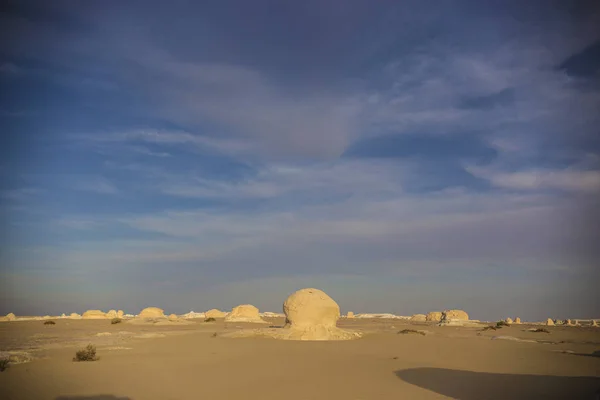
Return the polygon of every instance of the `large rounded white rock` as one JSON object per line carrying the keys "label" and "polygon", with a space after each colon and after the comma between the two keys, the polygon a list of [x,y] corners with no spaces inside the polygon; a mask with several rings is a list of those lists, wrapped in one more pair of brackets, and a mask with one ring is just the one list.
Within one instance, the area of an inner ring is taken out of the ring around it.
{"label": "large rounded white rock", "polygon": [[442,320],[461,320],[465,321],[469,320],[469,316],[468,315],[465,311],[461,310],[444,310],[442,314]]}
{"label": "large rounded white rock", "polygon": [[147,307],[140,312],[138,316],[140,318],[167,318],[164,314],[164,310],[160,308],[156,307]]}
{"label": "large rounded white rock", "polygon": [[212,309],[205,312],[205,318],[223,318],[227,316],[227,313],[219,310],[217,309]]}
{"label": "large rounded white rock", "polygon": [[106,315],[103,311],[99,310],[88,310],[83,313],[82,318],[85,319],[107,319]]}
{"label": "large rounded white rock", "polygon": [[309,288],[299,290],[288,297],[283,304],[283,310],[286,317],[286,327],[299,328],[318,326],[335,327],[338,319],[340,318],[340,309],[337,303],[324,292],[318,289]]}
{"label": "large rounded white rock", "polygon": [[268,323],[260,317],[258,308],[252,305],[248,304],[244,304],[233,308],[231,312],[225,317],[225,322],[238,322],[261,323]]}
{"label": "large rounded white rock", "polygon": [[442,318],[442,312],[436,311],[432,311],[434,312],[429,312],[426,316],[426,321],[433,322],[440,322]]}
{"label": "large rounded white rock", "polygon": [[343,340],[354,339],[361,336],[360,334],[340,329],[336,326],[337,322],[340,317],[340,309],[337,303],[324,292],[318,289],[309,288],[299,290],[288,297],[283,304],[283,310],[286,317],[286,321],[284,329],[290,330],[281,338],[295,340]]}

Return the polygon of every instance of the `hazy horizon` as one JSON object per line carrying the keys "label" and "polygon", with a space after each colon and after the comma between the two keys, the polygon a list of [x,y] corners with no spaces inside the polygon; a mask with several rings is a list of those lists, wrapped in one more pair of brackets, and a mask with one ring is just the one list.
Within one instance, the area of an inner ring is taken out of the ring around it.
{"label": "hazy horizon", "polygon": [[0,314],[39,315],[114,309],[135,313],[150,305],[176,313],[223,309],[250,302],[264,311],[280,312],[284,297],[303,287],[321,288],[339,303],[343,312],[412,314],[454,308],[464,309],[475,319],[600,318],[599,274],[600,179],[600,8],[592,1],[541,1],[488,4],[472,1],[439,2],[435,8],[416,2],[327,1],[281,2],[73,2],[11,1],[0,12],[0,22],[8,34],[0,38],[0,239]]}

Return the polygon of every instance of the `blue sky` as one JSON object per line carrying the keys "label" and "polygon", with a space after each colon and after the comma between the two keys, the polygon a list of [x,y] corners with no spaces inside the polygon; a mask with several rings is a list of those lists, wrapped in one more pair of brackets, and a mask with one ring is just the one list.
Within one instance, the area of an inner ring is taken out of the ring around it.
{"label": "blue sky", "polygon": [[285,296],[300,287],[318,287],[330,293],[345,311],[407,314],[462,307],[481,320],[517,315],[531,319],[599,316],[597,227],[600,222],[600,112],[600,9],[591,2],[500,2],[448,1],[435,3],[349,0],[289,2],[246,1],[204,2],[10,2],[0,14],[0,23],[8,34],[0,38],[0,204],[1,208],[0,311],[27,314],[81,312],[88,308],[120,308],[133,312],[154,304],[173,313],[253,303],[262,309],[278,311]]}

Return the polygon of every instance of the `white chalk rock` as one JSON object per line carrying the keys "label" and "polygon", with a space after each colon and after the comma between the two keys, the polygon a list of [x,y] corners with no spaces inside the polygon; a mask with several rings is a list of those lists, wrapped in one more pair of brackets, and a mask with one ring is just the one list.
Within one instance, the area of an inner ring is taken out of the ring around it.
{"label": "white chalk rock", "polygon": [[246,304],[234,307],[230,313],[225,317],[225,322],[238,322],[261,323],[268,323],[261,319],[259,315],[259,309],[252,305]]}
{"label": "white chalk rock", "polygon": [[442,312],[436,311],[432,311],[434,312],[429,312],[426,316],[426,321],[433,322],[440,322],[442,318]]}
{"label": "white chalk rock", "polygon": [[143,309],[138,316],[138,318],[167,318],[164,314],[164,310],[160,308],[156,307],[148,307],[144,309]]}
{"label": "white chalk rock", "polygon": [[212,309],[205,312],[205,318],[225,318],[227,315],[227,313],[219,310],[217,309]]}
{"label": "white chalk rock", "polygon": [[106,315],[103,311],[99,310],[88,310],[83,313],[82,318],[85,319],[107,319]]}
{"label": "white chalk rock", "polygon": [[358,338],[361,334],[340,329],[336,327],[337,322],[340,317],[340,310],[338,305],[334,300],[321,290],[310,288],[299,290],[288,297],[284,302],[283,309],[286,319],[284,329],[288,329],[285,339],[296,340],[345,340]]}

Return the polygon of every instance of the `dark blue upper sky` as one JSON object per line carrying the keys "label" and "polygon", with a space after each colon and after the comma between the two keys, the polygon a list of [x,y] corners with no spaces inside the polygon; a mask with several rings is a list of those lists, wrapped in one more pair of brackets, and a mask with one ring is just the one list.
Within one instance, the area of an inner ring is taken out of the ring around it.
{"label": "dark blue upper sky", "polygon": [[600,192],[600,8],[592,1],[471,2],[351,1],[201,1],[149,2],[9,1],[0,13],[0,198],[2,231],[0,312],[40,313],[81,311],[88,307],[131,309],[157,304],[175,312],[230,307],[245,301],[276,311],[286,293],[305,285],[328,290],[344,309],[386,311],[408,314],[450,307],[466,307],[478,318],[497,318],[520,313],[522,317],[585,316],[600,312],[590,281],[598,278],[594,225],[600,222],[596,199]]}

